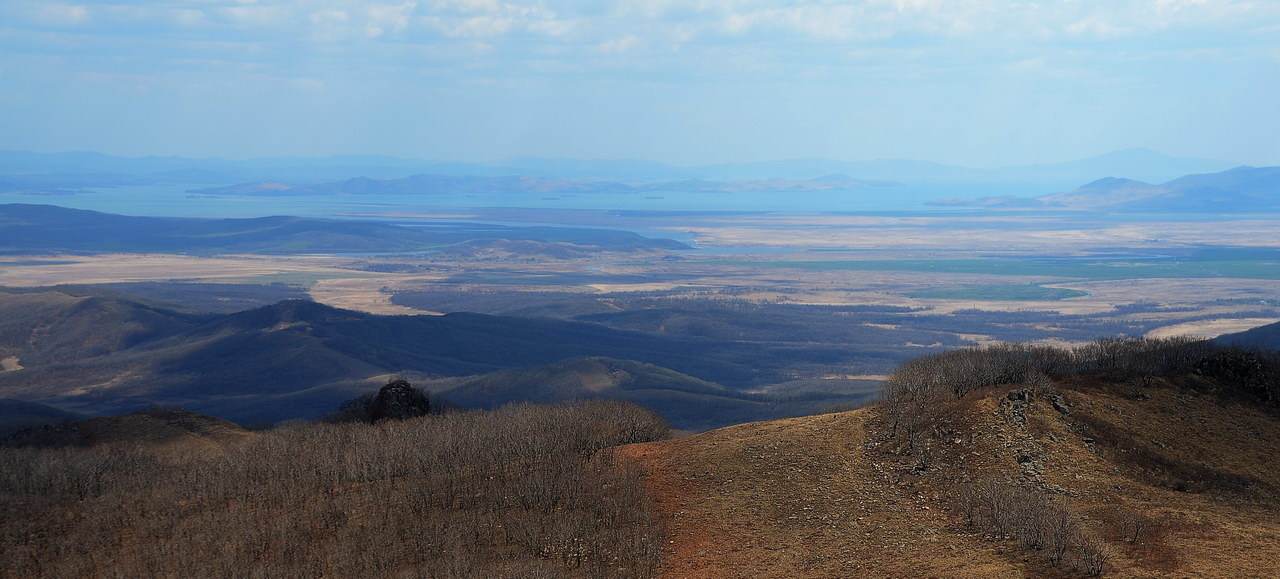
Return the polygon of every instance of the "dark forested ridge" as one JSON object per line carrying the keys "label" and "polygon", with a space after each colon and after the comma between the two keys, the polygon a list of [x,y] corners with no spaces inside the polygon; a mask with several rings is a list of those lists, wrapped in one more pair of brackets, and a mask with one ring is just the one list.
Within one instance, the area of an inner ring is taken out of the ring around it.
{"label": "dark forested ridge", "polygon": [[[70,295],[59,291],[0,292],[0,357],[20,361],[20,371],[0,372],[0,397],[24,399],[89,413],[112,413],[156,404],[177,405],[242,421],[267,422],[293,417],[319,416],[373,380],[395,372],[430,378],[479,377],[458,387],[458,396],[470,401],[494,379],[482,375],[505,370],[502,401],[575,399],[585,397],[622,398],[673,410],[674,418],[697,417],[702,425],[765,417],[778,410],[762,399],[741,394],[740,389],[787,379],[787,367],[798,362],[820,364],[851,355],[833,346],[794,348],[774,345],[670,337],[571,321],[461,313],[438,316],[377,316],[295,299],[229,315],[179,313],[118,298]],[[557,367],[562,361],[602,356],[613,361],[579,362]],[[580,381],[574,387],[563,381],[567,375]]]}
{"label": "dark forested ridge", "polygon": [[1280,322],[1258,327],[1242,332],[1221,336],[1214,341],[1221,344],[1275,350],[1280,350]]}

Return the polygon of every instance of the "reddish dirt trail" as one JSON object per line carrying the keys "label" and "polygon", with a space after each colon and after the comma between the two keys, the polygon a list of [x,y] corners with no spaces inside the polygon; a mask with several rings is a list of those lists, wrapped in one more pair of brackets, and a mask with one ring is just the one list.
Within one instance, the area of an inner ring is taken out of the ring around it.
{"label": "reddish dirt trail", "polygon": [[951,520],[927,504],[934,501],[898,486],[863,451],[867,410],[740,425],[679,439],[625,447],[622,452],[645,468],[647,485],[666,521],[668,536],[662,569],[663,577],[770,577],[953,576],[993,577],[1026,575],[1026,567],[997,553],[998,546],[950,530]]}

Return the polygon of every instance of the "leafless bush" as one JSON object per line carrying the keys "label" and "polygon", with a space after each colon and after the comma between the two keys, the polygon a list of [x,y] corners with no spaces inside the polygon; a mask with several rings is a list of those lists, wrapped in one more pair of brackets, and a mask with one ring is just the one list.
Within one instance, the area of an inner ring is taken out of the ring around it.
{"label": "leafless bush", "polygon": [[1077,550],[1074,567],[1079,572],[1090,577],[1097,577],[1102,575],[1106,572],[1110,559],[1110,553],[1108,547],[1100,540],[1090,537],[1084,537]]}
{"label": "leafless bush", "polygon": [[1150,382],[1150,377],[1196,374],[1222,380],[1225,386],[1274,404],[1280,404],[1280,355],[1236,349],[1186,338],[1156,339],[1110,337],[1071,349],[1027,344],[1000,344],[986,347],[961,349],[914,359],[898,367],[884,386],[884,405],[889,421],[889,435],[906,439],[907,447],[913,451],[923,447],[920,437],[939,421],[944,401],[962,398],[971,392],[984,388],[1011,385],[1029,386],[1035,392],[1051,392],[1053,379],[1078,375],[1097,375],[1108,379]]}
{"label": "leafless bush", "polygon": [[1148,543],[1158,534],[1160,526],[1156,520],[1142,513],[1126,510],[1119,510],[1113,520],[1122,540],[1133,545],[1143,545]]}
{"label": "leafless bush", "polygon": [[1016,540],[1021,547],[1030,551],[1042,552],[1051,564],[1058,566],[1070,561],[1072,565],[1083,573],[1100,574],[1107,561],[1107,553],[1104,546],[1086,535],[1069,511],[1055,504],[1042,493],[995,480],[962,486],[957,496],[956,506],[970,529],[979,530],[999,538]]}
{"label": "leafless bush", "polygon": [[648,504],[637,470],[614,459],[610,446],[665,437],[666,425],[653,414],[634,405],[612,402],[588,402],[556,406],[513,406],[490,412],[462,412],[374,424],[292,424],[255,434],[248,442],[222,450],[177,457],[150,447],[115,444],[81,448],[0,448],[0,510],[6,518],[0,534],[5,577],[122,576],[232,576],[255,577],[334,576],[652,576],[661,545],[660,530]]}

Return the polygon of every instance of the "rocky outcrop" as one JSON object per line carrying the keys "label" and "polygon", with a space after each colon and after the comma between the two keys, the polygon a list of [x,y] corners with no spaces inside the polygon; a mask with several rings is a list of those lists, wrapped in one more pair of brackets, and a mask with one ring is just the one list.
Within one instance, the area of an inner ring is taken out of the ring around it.
{"label": "rocky outcrop", "polygon": [[428,396],[405,380],[397,379],[382,387],[376,396],[371,400],[368,411],[370,420],[374,422],[386,419],[393,419],[398,420],[426,415],[431,411]]}
{"label": "rocky outcrop", "polygon": [[395,379],[384,386],[375,394],[366,394],[342,404],[337,412],[328,419],[337,422],[363,422],[372,423],[384,420],[399,420],[427,415],[431,410],[428,394],[414,387],[408,381],[401,379]]}

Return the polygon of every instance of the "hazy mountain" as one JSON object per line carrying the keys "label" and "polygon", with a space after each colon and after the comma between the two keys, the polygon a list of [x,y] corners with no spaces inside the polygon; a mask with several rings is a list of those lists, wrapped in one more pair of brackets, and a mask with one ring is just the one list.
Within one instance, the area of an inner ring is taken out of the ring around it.
{"label": "hazy mountain", "polygon": [[513,193],[563,194],[588,193],[636,193],[636,188],[623,183],[519,176],[495,176],[414,175],[396,179],[378,179],[361,177],[316,184],[290,184],[275,182],[246,183],[223,187],[196,189],[192,193],[208,195],[256,195],[279,196],[326,195],[451,195]]}
{"label": "hazy mountain", "polygon": [[1014,180],[1065,181],[1076,183],[1084,182],[1107,176],[1138,181],[1163,182],[1187,174],[1221,171],[1232,167],[1231,163],[1213,160],[1170,156],[1147,149],[1136,148],[1117,151],[1083,159],[1058,163],[1017,166],[993,170],[1005,178]]}
{"label": "hazy mountain", "polygon": [[1132,179],[1109,177],[1096,180],[1068,192],[1050,194],[1032,198],[1020,197],[990,197],[974,199],[957,199],[936,203],[942,205],[1018,209],[1028,208],[1041,209],[1135,211],[1208,212],[1212,213],[1280,211],[1280,167],[1254,167],[1243,166],[1220,172],[1188,175],[1157,185]]}
{"label": "hazy mountain", "polygon": [[634,233],[614,230],[548,227],[517,227],[456,223],[428,228],[405,227],[381,222],[290,217],[281,216],[246,219],[220,219],[133,217],[44,205],[0,204],[0,252],[65,251],[104,252],[112,251],[202,253],[237,252],[325,252],[329,253],[419,251],[476,240],[522,240],[571,244],[613,250],[680,249],[688,246],[673,240],[647,238]]}
{"label": "hazy mountain", "polygon": [[397,179],[375,179],[362,177],[317,184],[291,184],[274,181],[244,183],[223,187],[192,189],[192,193],[203,195],[270,196],[344,195],[479,195],[516,194],[556,195],[649,193],[668,192],[730,193],[739,192],[787,192],[851,190],[872,186],[884,186],[890,183],[859,180],[844,175],[832,174],[814,178],[798,179],[779,178],[728,180],[694,179],[625,183],[614,181],[516,176],[474,176],[418,175]]}
{"label": "hazy mountain", "polygon": [[[416,176],[455,177],[484,177],[505,180],[512,179],[590,181],[599,189],[606,182],[633,184],[693,180],[727,181],[758,180],[809,180],[828,175],[849,175],[852,179],[939,185],[1012,184],[1069,186],[1108,175],[1157,183],[1187,174],[1219,171],[1230,167],[1228,163],[1202,159],[1175,157],[1144,149],[1129,149],[1066,162],[987,168],[979,168],[908,159],[883,159],[852,161],[825,159],[800,159],[693,165],[678,165],[642,160],[525,158],[486,163],[442,162],[379,156],[290,157],[237,160],[166,157],[120,157],[88,152],[50,153],[0,152],[0,175],[23,178],[21,182],[39,187],[21,186],[22,191],[70,190],[87,175],[96,175],[99,181],[89,186],[153,182],[174,183],[231,184],[291,183],[293,187],[345,181],[359,177],[381,180],[408,179]],[[481,181],[453,187],[493,187]],[[359,188],[358,181],[342,187]]]}

